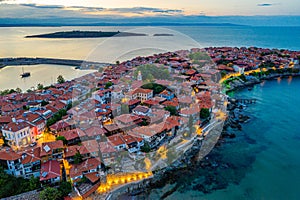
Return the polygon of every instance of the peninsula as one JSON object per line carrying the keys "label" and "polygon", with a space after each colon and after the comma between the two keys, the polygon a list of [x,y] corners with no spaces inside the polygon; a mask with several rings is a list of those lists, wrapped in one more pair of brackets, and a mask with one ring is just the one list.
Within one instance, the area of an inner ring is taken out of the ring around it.
{"label": "peninsula", "polygon": [[[170,180],[178,170],[189,170],[195,166],[192,162],[202,160],[222,137],[234,138],[234,134],[223,132],[225,126],[240,128],[240,122],[248,121],[248,117],[239,113],[237,117],[231,117],[242,104],[255,102],[255,99],[229,99],[226,92],[253,84],[265,79],[288,76],[299,76],[300,72],[299,66],[300,52],[295,51],[249,47],[210,47],[203,49],[180,50],[173,52],[168,52],[146,57],[140,57],[103,67],[98,71],[66,82],[59,80],[57,84],[27,93],[13,91],[0,97],[2,105],[0,118],[2,126],[3,146],[0,150],[0,161],[6,165],[0,172],[10,174],[6,179],[16,183],[16,177],[26,184],[31,176],[37,183],[29,193],[27,188],[22,188],[17,192],[6,192],[11,190],[1,186],[6,193],[0,198],[22,193],[22,198],[33,199],[29,196],[39,197],[48,192],[49,186],[56,185],[65,192],[60,196],[101,199],[118,199],[124,192],[134,197],[140,188],[146,190],[160,184],[160,180]],[[205,158],[203,167],[229,167],[224,165],[218,165]],[[26,61],[17,59],[10,61],[22,63]],[[215,188],[225,187],[219,183]],[[173,191],[168,191],[163,195],[166,196]],[[208,177],[206,182],[210,182],[212,178]],[[65,184],[70,188],[66,191]],[[198,189],[207,192],[205,188]]]}
{"label": "peninsula", "polygon": [[73,30],[75,31],[70,31],[58,32],[42,34],[35,35],[31,35],[24,37],[27,38],[93,38],[112,37],[119,37],[138,36],[147,36],[147,34],[138,33],[124,32],[117,31],[113,32],[93,31],[81,31]]}

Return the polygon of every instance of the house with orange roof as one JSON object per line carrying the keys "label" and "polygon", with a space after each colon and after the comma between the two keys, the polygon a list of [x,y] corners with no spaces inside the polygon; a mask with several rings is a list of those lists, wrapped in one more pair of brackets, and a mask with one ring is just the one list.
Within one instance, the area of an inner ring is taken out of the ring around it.
{"label": "house with orange roof", "polygon": [[126,149],[126,143],[121,136],[121,134],[117,134],[107,137],[108,140],[117,151],[124,150]]}
{"label": "house with orange roof", "polygon": [[142,101],[142,102],[146,100],[151,99],[153,96],[153,90],[140,88],[138,88],[134,89],[134,90],[130,92],[125,95],[126,99],[128,97],[130,99],[136,99],[136,98]]}
{"label": "house with orange roof", "polygon": [[77,129],[73,129],[65,131],[59,132],[58,133],[59,136],[61,136],[65,137],[67,141],[67,145],[72,145],[76,144],[81,141],[82,137],[86,138],[85,137],[86,134],[80,129],[78,127]]}
{"label": "house with orange roof", "polygon": [[20,176],[23,175],[23,167],[21,161],[21,155],[15,152],[10,148],[6,148],[1,150],[0,151],[0,164],[4,169],[6,173],[16,176]]}
{"label": "house with orange roof", "polygon": [[133,153],[141,150],[139,149],[144,145],[144,141],[142,137],[134,136],[127,134],[125,135],[121,135],[121,136],[123,140],[124,142],[125,140],[126,146],[126,150],[127,148],[128,152]]}
{"label": "house with orange roof", "polygon": [[91,139],[100,140],[100,139],[105,137],[105,135],[107,132],[104,128],[100,127],[100,125],[98,126],[92,126],[85,130],[84,131],[88,138]]}
{"label": "house with orange roof", "polygon": [[71,129],[73,128],[71,124],[70,124],[64,120],[61,120],[57,122],[49,127],[51,132],[53,133],[57,133],[62,131],[66,131]]}
{"label": "house with orange roof", "polygon": [[179,113],[180,113],[180,116],[189,118],[191,115],[195,120],[197,117],[197,120],[200,116],[200,108],[198,104],[191,104],[191,106],[190,107],[182,108]]}
{"label": "house with orange roof", "polygon": [[43,117],[43,116],[35,112],[24,112],[20,118],[21,119],[29,123],[33,126],[34,126],[35,130],[34,130],[36,135],[35,136],[35,137],[31,139],[35,140],[35,139],[36,136],[41,134],[45,129],[46,125],[46,121]]}
{"label": "house with orange roof", "polygon": [[40,149],[40,156],[42,161],[44,162],[50,160],[61,160],[63,157],[63,152],[64,147],[63,142],[62,140],[56,140],[58,141],[48,142],[42,143],[42,145]]}
{"label": "house with orange roof", "polygon": [[102,171],[102,164],[99,158],[90,158],[86,160],[79,164],[74,164],[70,169],[70,177],[71,181],[75,182],[79,179],[82,179],[84,175],[96,172],[99,173]]}
{"label": "house with orange roof", "polygon": [[[87,155],[89,157],[99,158],[100,154],[100,152],[98,151],[100,151],[98,142],[95,140],[88,140],[83,142],[82,143],[82,148],[79,149],[80,154],[83,155]],[[88,157],[83,157],[86,158]]]}
{"label": "house with orange roof", "polygon": [[28,123],[24,121],[20,122],[13,118],[13,121],[6,125],[2,128],[2,134],[8,142],[9,146],[13,146],[18,148],[28,146],[34,139],[34,135],[35,135],[32,128],[34,127]]}
{"label": "house with orange roof", "polygon": [[102,160],[104,162],[105,166],[109,166],[111,164],[115,162],[115,159],[118,154],[117,155],[117,151],[109,141],[105,141],[107,142],[99,142],[100,151]]}
{"label": "house with orange roof", "polygon": [[135,135],[142,138],[147,142],[148,142],[151,148],[157,146],[162,139],[165,138],[166,134],[165,124],[166,123],[162,122],[157,124],[152,124],[148,126],[143,126],[137,127],[132,130],[128,132],[131,135]]}
{"label": "house with orange roof", "polygon": [[60,163],[56,160],[50,160],[46,162],[41,164],[40,175],[40,182],[44,185],[51,184],[55,184],[61,181],[62,179],[62,170],[60,166]]}
{"label": "house with orange roof", "polygon": [[118,124],[119,124],[125,128],[127,127],[128,128],[135,125],[140,124],[142,121],[143,120],[139,117],[135,115],[129,114],[123,114],[121,115],[120,115],[114,118],[114,119],[117,123]]}
{"label": "house with orange roof", "polygon": [[38,177],[40,176],[41,161],[40,156],[40,147],[36,147],[36,148],[31,149],[21,152],[21,162],[23,166],[23,177],[26,178],[30,178],[31,176]]}
{"label": "house with orange roof", "polygon": [[77,145],[71,145],[73,146],[69,146],[64,149],[64,157],[69,163],[73,163],[74,161],[74,155],[75,157],[76,153],[79,153],[79,150],[81,146]]}

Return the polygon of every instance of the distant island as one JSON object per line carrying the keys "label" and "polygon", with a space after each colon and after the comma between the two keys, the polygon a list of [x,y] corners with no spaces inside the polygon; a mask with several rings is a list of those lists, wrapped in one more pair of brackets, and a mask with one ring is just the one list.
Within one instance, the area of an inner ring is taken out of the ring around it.
{"label": "distant island", "polygon": [[155,34],[152,36],[175,36],[172,34],[167,34],[161,33],[163,34]]}
{"label": "distant island", "polygon": [[43,34],[35,35],[31,35],[24,37],[27,38],[92,38],[111,37],[119,37],[138,36],[147,36],[147,34],[138,33],[122,32],[119,31],[115,32],[111,32],[93,31],[67,31],[65,32],[58,32]]}

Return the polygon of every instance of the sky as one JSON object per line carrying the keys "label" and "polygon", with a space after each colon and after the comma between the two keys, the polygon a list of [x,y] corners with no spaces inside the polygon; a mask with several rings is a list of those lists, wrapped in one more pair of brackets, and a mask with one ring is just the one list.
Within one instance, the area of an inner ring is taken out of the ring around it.
{"label": "sky", "polygon": [[181,19],[195,19],[195,17],[208,16],[214,17],[225,16],[296,16],[300,16],[299,12],[300,4],[300,0],[213,0],[0,0],[0,19],[28,19],[73,18],[91,18],[104,19],[149,18],[171,17]]}

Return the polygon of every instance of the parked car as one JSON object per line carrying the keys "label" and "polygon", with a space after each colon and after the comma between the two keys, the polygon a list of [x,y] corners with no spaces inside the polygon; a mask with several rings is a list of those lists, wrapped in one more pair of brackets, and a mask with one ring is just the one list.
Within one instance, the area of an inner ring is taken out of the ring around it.
{"label": "parked car", "polygon": [[29,145],[32,147],[33,147],[37,145],[37,142],[34,142]]}

